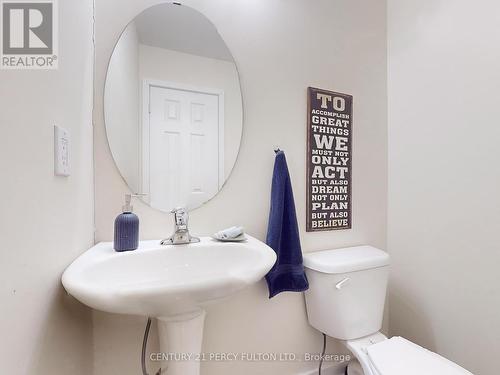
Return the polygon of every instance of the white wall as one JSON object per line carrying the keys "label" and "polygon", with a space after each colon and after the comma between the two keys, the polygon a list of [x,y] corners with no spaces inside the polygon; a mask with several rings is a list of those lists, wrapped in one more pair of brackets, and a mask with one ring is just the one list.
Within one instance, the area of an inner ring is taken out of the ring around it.
{"label": "white wall", "polygon": [[500,285],[498,278],[500,255],[498,238],[500,217],[499,187],[500,183],[499,152],[500,82],[500,2],[484,1],[474,4],[469,1],[403,0],[390,0],[388,4],[389,138],[389,204],[388,241],[393,263],[390,296],[390,325],[392,334],[403,335],[444,355],[480,375],[497,375],[499,370],[496,361],[500,339],[498,320],[500,314]]}
{"label": "white wall", "polygon": [[137,31],[134,21],[123,32],[113,52],[109,65],[105,88],[106,114],[107,126],[106,130],[108,141],[117,165],[123,176],[130,186],[132,191],[139,192],[140,188],[139,171],[140,150],[139,145],[140,134],[139,129],[141,106],[139,71],[139,44]]}
{"label": "white wall", "polygon": [[[292,177],[304,252],[366,243],[385,248],[386,236],[386,136],[386,15],[385,2],[315,0],[277,0],[273,1],[221,0],[212,1],[190,0],[184,3],[201,11],[212,20],[233,53],[240,72],[245,111],[245,121],[240,155],[232,174],[222,191],[211,201],[191,214],[190,226],[193,233],[201,235],[238,223],[243,224],[249,233],[261,239],[265,238],[268,214],[271,176],[274,159],[273,146],[278,145],[286,151]],[[315,233],[305,233],[305,193],[306,89],[309,85],[354,94],[353,230]],[[268,301],[265,283],[261,282],[229,300],[208,308],[203,350],[207,352],[294,352],[298,354],[321,351],[321,335],[308,326],[302,294],[285,293]],[[95,112],[96,204],[97,240],[111,240],[114,217],[119,213],[127,188],[120,177],[110,154],[104,132],[102,98],[107,62],[121,30],[136,14],[155,1],[97,1],[96,20],[97,50]],[[95,375],[114,373],[135,375],[140,371],[138,355],[145,322],[143,318],[113,315],[94,312]],[[204,375],[243,374],[293,374],[316,367],[317,363],[295,363],[210,362],[201,364]],[[141,221],[141,238],[163,238],[172,231],[172,217],[136,202],[135,207]],[[330,352],[341,352],[341,348],[330,343]]]}
{"label": "white wall", "polygon": [[141,82],[145,79],[153,79],[203,88],[222,90],[224,94],[224,176],[229,176],[237,156],[242,133],[242,126],[243,116],[241,95],[238,74],[234,63],[227,61],[203,57],[165,49],[140,44],[139,78]]}
{"label": "white wall", "polygon": [[[92,1],[59,1],[59,69],[52,71],[0,71],[0,169],[1,173],[0,196],[2,200],[0,216],[0,298],[1,302],[0,315],[0,373],[22,375],[61,375],[65,374],[88,375],[92,370],[92,336],[90,311],[64,292],[59,278],[67,265],[93,243],[92,106]],[[72,174],[69,178],[54,177],[53,128],[54,122],[71,131],[71,162]]]}

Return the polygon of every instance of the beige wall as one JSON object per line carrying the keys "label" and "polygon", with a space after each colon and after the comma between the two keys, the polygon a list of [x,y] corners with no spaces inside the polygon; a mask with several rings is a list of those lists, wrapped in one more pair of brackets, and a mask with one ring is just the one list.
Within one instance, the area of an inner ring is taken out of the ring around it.
{"label": "beige wall", "polygon": [[[59,1],[59,69],[52,71],[0,71],[0,167],[1,175],[0,194],[2,198],[0,218],[0,297],[1,301],[0,316],[0,373],[22,375],[61,375],[65,374],[88,375],[92,370],[92,336],[90,311],[64,293],[59,277],[67,265],[93,243],[93,186],[92,163],[92,1]],[[72,175],[67,178],[54,176],[53,128],[54,122],[71,132],[71,161]]]}
{"label": "beige wall", "polygon": [[[384,248],[386,240],[386,29],[385,2],[314,0],[237,1],[221,0],[208,1],[191,0],[184,3],[201,11],[213,21],[232,52],[240,71],[245,113],[245,120],[241,150],[231,177],[217,197],[192,213],[190,223],[193,233],[203,235],[237,223],[243,225],[249,233],[261,239],[265,238],[268,212],[271,176],[274,158],[273,148],[278,145],[286,151],[293,182],[303,249],[307,251],[367,243]],[[305,171],[306,89],[309,85],[354,94],[353,230],[316,233],[305,233]],[[203,350],[209,352],[318,352],[321,348],[321,335],[308,326],[302,294],[287,293],[268,300],[265,282],[260,283],[229,300],[208,309]],[[103,87],[108,59],[122,29],[139,12],[156,1],[97,1],[96,17],[97,51],[95,108],[96,210],[97,241],[111,240],[114,217],[119,213],[127,189],[114,164],[106,141],[103,120]],[[113,315],[94,312],[95,361],[95,375],[114,373],[136,375],[140,370],[138,356],[145,320],[141,318]],[[203,363],[203,374],[293,374],[316,367],[316,363],[212,363]],[[160,238],[170,235],[173,218],[136,202],[135,207],[141,219],[141,238]],[[330,345],[331,352],[339,352],[341,347]]]}
{"label": "beige wall", "polygon": [[444,355],[480,375],[498,375],[497,357],[500,339],[498,320],[500,313],[498,270],[500,255],[498,238],[500,217],[499,188],[500,184],[499,151],[500,83],[500,2],[486,1],[474,5],[470,1],[392,0],[388,2],[389,130],[389,203],[388,242],[393,264],[390,285],[390,325],[392,334],[403,335]]}

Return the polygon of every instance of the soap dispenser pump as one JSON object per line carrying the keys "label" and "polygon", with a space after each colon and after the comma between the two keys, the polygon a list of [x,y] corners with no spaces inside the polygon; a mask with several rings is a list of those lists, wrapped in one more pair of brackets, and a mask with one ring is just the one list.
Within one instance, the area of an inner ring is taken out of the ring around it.
{"label": "soap dispenser pump", "polygon": [[132,197],[141,196],[145,194],[125,194],[125,204],[122,208],[122,213],[116,217],[114,224],[114,249],[118,252],[134,250],[138,249],[139,239],[139,219],[137,215],[133,213],[133,207],[131,204]]}

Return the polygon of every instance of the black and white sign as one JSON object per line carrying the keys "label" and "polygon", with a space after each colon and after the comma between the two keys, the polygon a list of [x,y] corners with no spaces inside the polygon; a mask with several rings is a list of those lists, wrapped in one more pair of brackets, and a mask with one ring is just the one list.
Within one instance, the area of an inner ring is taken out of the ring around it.
{"label": "black and white sign", "polygon": [[353,96],[310,87],[308,91],[308,122],[307,179],[307,231],[319,231],[345,229],[351,228],[351,188],[352,148],[352,97]]}

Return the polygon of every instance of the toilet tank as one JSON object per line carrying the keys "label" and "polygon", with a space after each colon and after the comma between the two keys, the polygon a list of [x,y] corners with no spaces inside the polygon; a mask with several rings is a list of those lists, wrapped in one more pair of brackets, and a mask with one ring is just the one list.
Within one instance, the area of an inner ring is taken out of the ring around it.
{"label": "toilet tank", "polygon": [[363,337],[378,332],[381,328],[382,324],[388,277],[389,263],[389,255],[383,251],[371,246],[358,246],[346,248],[306,253],[303,257],[310,288],[305,293],[307,312],[309,323],[315,328],[331,337],[343,340],[349,340]]}

